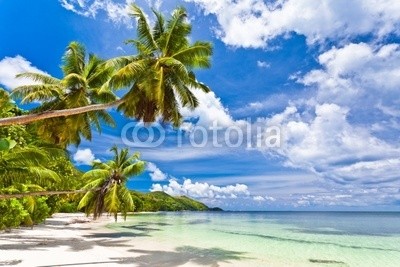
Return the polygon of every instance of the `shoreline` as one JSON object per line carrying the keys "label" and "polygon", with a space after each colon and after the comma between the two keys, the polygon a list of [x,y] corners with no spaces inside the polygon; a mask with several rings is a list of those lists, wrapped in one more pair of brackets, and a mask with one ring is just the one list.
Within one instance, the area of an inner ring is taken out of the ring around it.
{"label": "shoreline", "polygon": [[[89,218],[83,213],[56,213],[44,222],[31,228],[27,227],[13,229],[9,232],[4,231],[0,233],[0,266],[36,267],[65,266],[140,266],[203,266],[192,262],[181,263],[179,258],[174,256],[175,246],[173,241],[166,244],[161,244],[150,236],[142,236],[126,232],[120,232],[107,228],[108,224],[114,223],[114,217],[105,215],[96,220]],[[220,266],[227,266],[223,262]]]}

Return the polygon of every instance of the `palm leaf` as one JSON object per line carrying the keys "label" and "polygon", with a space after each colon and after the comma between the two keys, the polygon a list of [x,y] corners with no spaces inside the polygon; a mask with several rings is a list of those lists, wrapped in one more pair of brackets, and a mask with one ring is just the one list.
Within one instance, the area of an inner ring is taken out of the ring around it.
{"label": "palm leaf", "polygon": [[66,51],[63,57],[63,63],[64,63],[62,68],[65,76],[72,73],[81,74],[83,74],[84,70],[85,62],[85,56],[86,52],[84,46],[81,44],[77,42],[71,42],[68,46]]}
{"label": "palm leaf", "polygon": [[128,177],[134,176],[138,175],[144,171],[145,167],[145,162],[141,161],[139,161],[135,163],[128,166],[124,168],[122,172],[123,176]]}
{"label": "palm leaf", "polygon": [[32,80],[36,82],[39,82],[43,84],[59,84],[60,82],[60,80],[49,75],[40,73],[25,72],[25,73],[18,74],[17,73],[16,78],[23,78]]}
{"label": "palm leaf", "polygon": [[153,38],[153,36],[149,25],[145,16],[143,12],[137,5],[133,4],[131,6],[131,15],[137,18],[138,19],[137,24],[137,32],[139,40],[145,45],[146,50],[153,51],[157,50],[157,44]]}
{"label": "palm leaf", "polygon": [[11,94],[13,97],[20,98],[22,103],[29,103],[37,101],[48,101],[60,96],[61,94],[61,86],[57,85],[49,84],[39,84],[37,85],[26,85],[15,88]]}

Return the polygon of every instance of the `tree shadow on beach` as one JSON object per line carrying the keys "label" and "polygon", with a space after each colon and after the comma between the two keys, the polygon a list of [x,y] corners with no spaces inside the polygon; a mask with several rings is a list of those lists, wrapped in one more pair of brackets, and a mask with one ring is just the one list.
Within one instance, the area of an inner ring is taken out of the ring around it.
{"label": "tree shadow on beach", "polygon": [[68,247],[69,250],[74,251],[91,250],[94,246],[113,247],[130,247],[125,243],[129,241],[125,239],[110,239],[112,240],[106,238],[102,239],[98,238],[91,240],[83,240],[79,238],[62,238],[40,237],[22,237],[17,239],[18,241],[13,242],[9,244],[0,245],[0,250],[17,250],[21,251],[28,250],[44,251],[51,249],[55,247],[63,246]]}
{"label": "tree shadow on beach", "polygon": [[158,251],[134,249],[128,251],[141,254],[144,254],[136,257],[118,258],[111,258],[121,264],[134,264],[139,267],[157,266],[160,267],[173,267],[182,265],[190,262],[205,266],[211,266],[215,267],[219,266],[219,262],[228,262],[232,260],[239,260],[244,259],[243,252],[231,251],[218,248],[201,248],[190,246],[183,246],[175,249],[175,251]]}
{"label": "tree shadow on beach", "polygon": [[[148,237],[152,231],[158,231],[159,229],[141,226],[133,226],[125,228],[131,228],[136,232],[124,231],[117,232],[113,231],[107,231],[101,232],[97,231],[77,238],[72,237],[70,238],[56,238],[50,235],[38,236],[23,236],[18,234],[18,232],[0,235],[0,239],[10,240],[14,240],[14,242],[8,242],[8,244],[0,245],[0,250],[45,250],[59,246],[66,246],[72,251],[91,250],[94,246],[113,247],[130,247],[128,243],[132,238],[139,237]],[[65,226],[60,227],[52,227],[55,229],[66,230]],[[78,228],[81,230],[89,230],[92,228]]]}

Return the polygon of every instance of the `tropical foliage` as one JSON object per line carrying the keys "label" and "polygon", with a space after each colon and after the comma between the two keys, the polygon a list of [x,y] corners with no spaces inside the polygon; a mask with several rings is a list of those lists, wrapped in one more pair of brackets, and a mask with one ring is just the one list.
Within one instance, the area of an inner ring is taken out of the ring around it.
{"label": "tropical foliage", "polygon": [[[112,73],[114,69],[105,65],[103,60],[92,54],[86,57],[86,52],[84,46],[77,42],[71,42],[68,46],[64,55],[62,69],[64,76],[61,80],[45,74],[37,73],[23,73],[16,76],[22,78],[28,78],[38,83],[30,85],[26,85],[15,88],[11,95],[20,99],[22,103],[30,103],[40,101],[41,105],[32,111],[37,112],[68,109],[86,106],[93,104],[106,103],[115,100],[116,96],[104,85]],[[46,119],[37,122],[37,133],[43,139],[49,142],[65,147],[70,144],[79,145],[82,136],[90,141],[92,136],[91,129],[92,126],[101,131],[101,122],[111,125],[115,125],[112,118],[105,110],[98,110],[76,115]]]}
{"label": "tropical foliage", "polygon": [[210,43],[200,41],[190,44],[189,37],[191,30],[191,26],[188,22],[185,8],[177,8],[168,20],[160,13],[153,10],[156,20],[153,27],[150,26],[142,10],[133,4],[131,15],[137,18],[137,39],[126,41],[135,47],[138,53],[136,55],[119,57],[108,61],[108,64],[118,69],[109,82],[111,87],[116,88],[130,87],[129,91],[123,98],[124,102],[118,107],[126,116],[140,119],[146,122],[152,122],[160,115],[164,121],[170,121],[177,125],[181,123],[182,116],[179,109],[181,105],[193,109],[198,105],[198,100],[191,90],[198,89],[208,92],[209,88],[201,82],[197,81],[193,69],[198,68],[208,68],[210,64],[210,57],[212,53],[212,47]]}
{"label": "tropical foliage", "polygon": [[134,203],[128,189],[126,187],[126,183],[128,178],[141,173],[144,169],[144,162],[139,160],[139,156],[137,153],[129,156],[129,151],[127,148],[119,150],[115,145],[111,150],[114,154],[114,158],[106,163],[98,162],[93,162],[93,169],[87,172],[83,175],[83,179],[88,179],[87,183],[82,189],[90,190],[84,195],[79,204],[78,209],[84,208],[87,214],[93,213],[95,219],[102,215],[104,211],[114,215],[116,221],[117,219],[117,214],[120,210],[126,219],[127,212],[134,210]]}
{"label": "tropical foliage", "polygon": [[[60,80],[43,74],[31,73],[20,74],[20,77],[30,78],[40,83],[39,85],[23,86],[17,89],[14,95],[21,98],[24,102],[41,101],[45,103],[31,114],[17,117],[0,119],[0,125],[25,124],[46,118],[59,118],[70,124],[65,133],[61,130],[55,131],[64,134],[60,137],[51,133],[47,138],[61,144],[79,144],[81,135],[87,139],[91,137],[89,125],[93,123],[96,127],[99,118],[111,123],[110,118],[103,112],[98,112],[114,105],[127,116],[148,122],[153,122],[159,115],[165,121],[171,122],[175,125],[180,125],[182,117],[179,107],[195,108],[199,103],[192,90],[199,89],[206,92],[210,90],[206,85],[198,81],[193,70],[210,67],[210,60],[212,53],[212,43],[199,41],[190,44],[191,26],[188,21],[185,9],[181,7],[176,9],[170,18],[166,19],[161,13],[153,10],[156,20],[155,25],[151,27],[141,9],[132,3],[131,14],[137,21],[137,39],[125,41],[136,48],[137,54],[129,56],[123,56],[108,60],[106,64],[94,55],[89,56],[89,63],[85,62],[85,51],[82,45],[75,42],[70,44],[64,57],[64,78]],[[112,93],[109,88],[117,89],[129,87],[128,92],[118,101]],[[46,135],[46,127],[41,127],[41,134]],[[53,126],[59,127],[57,119]],[[74,115],[69,119],[64,117]],[[77,116],[82,113],[86,115]]]}
{"label": "tropical foliage", "polygon": [[[212,46],[207,42],[190,42],[191,27],[184,8],[177,8],[168,19],[154,9],[155,23],[151,26],[142,10],[136,5],[131,6],[131,16],[137,20],[137,39],[126,41],[136,49],[136,55],[117,57],[106,61],[92,54],[87,55],[85,47],[77,42],[70,42],[62,59],[63,78],[59,79],[43,73],[21,73],[18,77],[31,79],[33,84],[13,88],[12,97],[24,104],[32,104],[37,106],[28,112],[19,109],[8,93],[0,88],[0,215],[0,229],[22,225],[32,225],[41,221],[54,212],[84,209],[87,214],[93,213],[95,219],[105,212],[116,216],[119,211],[126,217],[127,211],[138,210],[205,210],[206,206],[186,198],[174,198],[159,192],[146,195],[130,192],[126,187],[127,180],[143,171],[144,165],[137,154],[130,155],[128,149],[111,148],[115,158],[107,162],[93,162],[93,169],[82,175],[72,164],[66,149],[71,144],[78,146],[82,139],[92,140],[92,128],[101,131],[102,124],[114,125],[113,119],[105,110],[115,105],[123,115],[147,122],[152,122],[160,118],[177,126],[182,122],[181,107],[194,108],[199,104],[193,90],[210,91],[208,87],[196,79],[194,69],[209,68]],[[77,194],[70,194],[71,190],[81,188],[86,191],[78,205]],[[119,99],[112,90],[127,89],[125,94]],[[59,190],[64,191],[67,195],[59,196]]]}
{"label": "tropical foliage", "polygon": [[[74,186],[78,187],[82,184],[78,182],[81,175],[75,168],[69,159],[67,153],[63,150],[50,144],[43,143],[35,133],[34,128],[19,125],[0,128],[0,196],[6,196],[20,194],[28,194],[24,197],[19,199],[12,199],[0,200],[0,229],[22,225],[32,225],[42,221],[54,212],[58,211],[61,206],[61,198],[42,196],[36,197],[29,195],[35,192],[53,189],[73,188]],[[11,116],[17,113],[22,113],[10,99],[6,91],[0,90],[2,104],[0,107],[0,113],[4,116]]]}

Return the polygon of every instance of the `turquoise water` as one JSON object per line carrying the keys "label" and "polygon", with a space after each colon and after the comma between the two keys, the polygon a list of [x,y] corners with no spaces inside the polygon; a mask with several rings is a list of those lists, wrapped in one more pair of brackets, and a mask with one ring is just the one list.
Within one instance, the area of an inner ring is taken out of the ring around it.
{"label": "turquoise water", "polygon": [[[183,264],[188,262],[202,266],[218,266],[222,265],[243,266],[400,266],[400,213],[300,212],[179,212],[177,213],[155,213],[134,215],[125,222],[112,225],[112,228],[122,233],[130,233],[132,238],[138,241],[150,239],[160,246],[172,246],[175,251],[171,255],[178,259],[182,256],[182,261],[177,260],[176,265]],[[164,266],[160,260],[158,266]]]}

